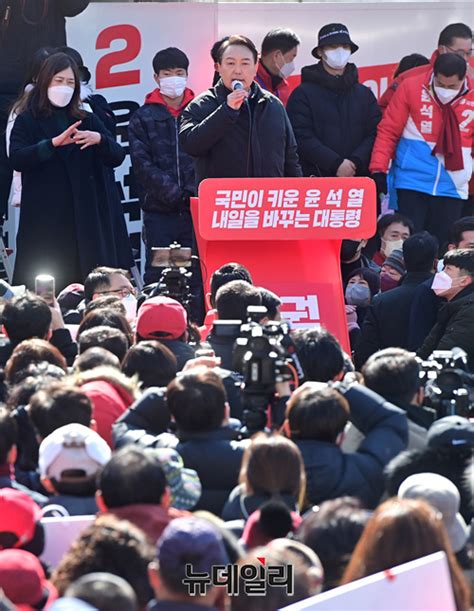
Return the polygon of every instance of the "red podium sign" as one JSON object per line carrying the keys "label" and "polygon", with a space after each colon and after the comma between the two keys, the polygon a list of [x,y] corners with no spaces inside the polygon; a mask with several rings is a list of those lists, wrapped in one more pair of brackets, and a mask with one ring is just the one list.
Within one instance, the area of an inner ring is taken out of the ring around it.
{"label": "red podium sign", "polygon": [[349,347],[339,260],[340,243],[342,239],[366,239],[376,232],[376,193],[374,181],[367,178],[245,178],[240,179],[209,179],[202,182],[199,189],[199,198],[194,198],[192,205],[193,218],[202,267],[205,291],[209,290],[210,276],[215,269],[230,261],[237,261],[249,268],[256,285],[262,285],[278,294],[283,300],[283,316],[291,322],[293,328],[323,325],[336,335],[347,351]]}

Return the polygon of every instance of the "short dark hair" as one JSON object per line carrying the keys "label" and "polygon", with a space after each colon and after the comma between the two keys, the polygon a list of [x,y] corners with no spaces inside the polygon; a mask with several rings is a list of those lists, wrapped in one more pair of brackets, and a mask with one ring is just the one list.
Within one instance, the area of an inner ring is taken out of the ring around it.
{"label": "short dark hair", "polygon": [[389,401],[401,407],[410,404],[421,385],[420,376],[420,368],[418,362],[413,354],[401,348],[388,348],[379,351],[369,357],[362,369],[366,386]]}
{"label": "short dark hair", "polygon": [[57,348],[45,340],[33,338],[21,342],[16,346],[5,367],[5,377],[7,382],[13,385],[21,382],[28,374],[27,370],[30,365],[45,362],[55,365],[66,372],[67,368],[66,360]]}
{"label": "short dark hair", "polygon": [[76,423],[89,427],[92,415],[92,403],[88,396],[77,387],[60,382],[50,383],[47,388],[41,389],[31,397],[29,405],[29,416],[39,436],[44,439],[57,429],[67,424]]}
{"label": "short dark hair", "polygon": [[186,54],[178,48],[172,47],[168,47],[168,48],[161,50],[155,54],[152,63],[155,74],[158,75],[161,70],[181,68],[188,71],[189,65],[189,60]]}
{"label": "short dark hair", "polygon": [[239,46],[243,46],[250,50],[253,56],[255,64],[257,62],[258,56],[258,52],[254,44],[248,37],[241,35],[232,35],[221,44],[217,52],[217,63],[221,64],[223,55],[225,51],[229,46],[234,45]]}
{"label": "short dark hair", "polygon": [[129,347],[129,341],[124,333],[119,329],[113,327],[100,325],[82,331],[78,337],[79,354],[81,355],[91,348],[99,347],[107,350],[116,356],[122,362],[126,354]]}
{"label": "short dark hair", "polygon": [[406,270],[408,272],[429,272],[433,270],[434,262],[438,252],[438,239],[427,231],[421,231],[411,236],[404,241],[402,249]]}
{"label": "short dark hair", "polygon": [[212,274],[210,283],[211,301],[212,306],[215,307],[215,299],[218,289],[228,283],[234,280],[244,280],[250,284],[254,284],[252,278],[248,269],[240,264],[231,262],[222,266]]}
{"label": "short dark hair", "polygon": [[100,266],[91,271],[86,278],[84,282],[84,295],[86,302],[90,301],[93,295],[99,287],[103,286],[106,288],[110,287],[110,276],[117,274],[119,274],[129,278],[129,274],[126,270],[119,268],[115,268],[104,266]]}
{"label": "short dark hair", "polygon": [[261,49],[261,55],[264,56],[275,50],[279,50],[284,54],[296,47],[302,42],[295,32],[288,28],[275,28],[268,32],[263,39]]}
{"label": "short dark hair", "polygon": [[93,300],[89,301],[86,306],[84,310],[84,317],[91,312],[101,309],[107,309],[116,311],[121,314],[126,315],[126,309],[120,297],[116,295],[103,295]]}
{"label": "short dark hair", "polygon": [[103,308],[88,313],[83,319],[78,328],[77,333],[78,339],[87,330],[99,327],[107,327],[117,329],[123,333],[127,340],[127,348],[130,346],[133,340],[133,333],[129,323],[124,315],[113,309]]}
{"label": "short dark hair", "polygon": [[447,252],[444,257],[444,265],[450,265],[456,267],[465,272],[474,280],[474,249],[456,249]]}
{"label": "short dark hair", "polygon": [[449,242],[453,244],[457,247],[463,239],[463,233],[469,231],[474,231],[474,216],[466,216],[461,218],[454,222],[451,228]]}
{"label": "short dark hair", "polygon": [[0,409],[0,466],[6,465],[7,461],[8,455],[14,445],[17,443],[18,437],[17,423],[5,407],[1,406]]}
{"label": "short dark hair", "polygon": [[467,62],[461,57],[455,53],[445,53],[439,55],[436,59],[433,68],[434,75],[440,74],[447,77],[457,76],[461,81],[465,78],[467,70]]}
{"label": "short dark hair", "polygon": [[438,42],[438,46],[451,46],[453,42],[454,38],[472,39],[472,29],[467,25],[463,23],[455,23],[447,26],[442,30],[439,36]]}
{"label": "short dark hair", "polygon": [[176,422],[178,428],[184,431],[204,432],[216,429],[221,426],[225,416],[225,408],[227,397],[224,385],[220,376],[212,370],[207,369],[199,370],[195,369],[180,375],[169,384],[167,390],[167,405]]}
{"label": "short dark hair", "polygon": [[109,461],[98,474],[97,486],[101,493],[105,504],[108,509],[112,509],[140,503],[145,504],[159,504],[167,486],[167,481],[163,468],[151,449],[147,450],[133,445],[129,445],[114,453]]}
{"label": "short dark hair", "polygon": [[292,396],[287,405],[286,415],[291,433],[291,438],[295,440],[309,439],[331,443],[335,443],[339,434],[343,431],[349,419],[350,413],[350,408],[346,399],[336,390],[328,387],[320,390],[308,388]]}
{"label": "short dark hair", "polygon": [[87,349],[74,360],[74,372],[84,372],[99,367],[105,366],[120,369],[121,366],[119,358],[114,354],[108,350],[102,347],[96,346]]}
{"label": "short dark hair", "polygon": [[266,308],[268,317],[271,320],[275,319],[278,313],[278,308],[282,305],[282,301],[276,294],[269,290],[263,287],[258,287],[260,292],[262,300],[262,306]]}
{"label": "short dark hair", "polygon": [[17,297],[6,303],[2,313],[2,322],[9,339],[13,344],[17,344],[24,340],[36,337],[41,339],[45,338],[48,333],[51,323],[52,317],[50,308],[44,299],[33,294],[28,293],[23,296]]}
{"label": "short dark hair", "polygon": [[229,35],[224,37],[215,42],[211,48],[210,53],[212,59],[214,63],[218,63],[218,58],[219,60],[218,53],[220,48],[223,43],[229,39]]}
{"label": "short dark hair", "polygon": [[377,223],[377,231],[379,236],[383,236],[387,228],[392,224],[396,223],[400,223],[406,227],[410,230],[410,234],[413,234],[415,229],[412,220],[405,216],[401,214],[397,213],[392,214],[388,213],[380,217]]}
{"label": "short dark hair", "polygon": [[343,351],[337,339],[330,332],[323,328],[313,328],[311,329],[298,329],[292,332],[293,341],[294,341],[297,353],[304,371],[306,380],[315,381],[327,382],[334,379],[344,368],[344,358]]}
{"label": "short dark hair", "polygon": [[66,598],[72,597],[88,603],[94,607],[103,611],[138,611],[138,604],[136,596],[129,583],[119,576],[103,572],[85,574],[68,587],[65,593]]}
{"label": "short dark hair", "polygon": [[248,306],[260,306],[262,303],[262,298],[259,289],[245,281],[241,280],[234,280],[227,283],[218,290],[216,296],[216,307],[219,320],[239,320],[243,322],[247,321],[247,310]]}
{"label": "short dark hair", "polygon": [[407,71],[415,67],[424,65],[428,65],[430,62],[428,58],[418,53],[413,53],[403,57],[400,61],[396,69],[394,74],[394,78]]}
{"label": "short dark hair", "polygon": [[175,378],[177,371],[177,359],[170,349],[160,342],[152,340],[145,340],[131,347],[125,357],[122,364],[122,370],[127,376],[131,377],[137,374],[142,387],[161,386],[166,386]]}

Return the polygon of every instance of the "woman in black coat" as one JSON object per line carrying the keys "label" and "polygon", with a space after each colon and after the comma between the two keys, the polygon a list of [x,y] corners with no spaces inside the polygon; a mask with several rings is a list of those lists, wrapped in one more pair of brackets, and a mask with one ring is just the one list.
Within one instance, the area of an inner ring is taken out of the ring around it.
{"label": "woman in black coat", "polygon": [[34,278],[38,273],[49,273],[55,277],[58,290],[72,282],[82,281],[96,265],[113,265],[115,261],[114,238],[107,198],[104,167],[118,167],[122,162],[126,153],[107,132],[98,117],[80,110],[80,81],[76,65],[66,54],[56,53],[46,60],[38,76],[37,84],[29,99],[27,110],[17,118],[11,135],[10,156],[13,167],[22,173],[22,198],[14,276],[14,283],[33,286]]}

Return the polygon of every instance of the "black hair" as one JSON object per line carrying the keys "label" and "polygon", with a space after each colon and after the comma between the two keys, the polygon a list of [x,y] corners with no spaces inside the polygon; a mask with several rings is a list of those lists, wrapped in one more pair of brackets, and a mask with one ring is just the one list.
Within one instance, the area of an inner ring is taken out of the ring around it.
{"label": "black hair", "polygon": [[138,611],[138,604],[136,596],[130,584],[120,577],[111,573],[99,572],[85,574],[68,587],[65,593],[65,598],[73,597],[88,603],[94,607],[103,611]]}
{"label": "black hair", "polygon": [[450,265],[458,268],[468,273],[468,274],[474,281],[474,249],[455,249],[447,252],[444,257],[444,266]]}
{"label": "black hair", "polygon": [[467,216],[461,218],[454,222],[451,228],[449,242],[453,244],[458,247],[460,242],[463,240],[463,233],[469,231],[474,231],[474,216]]}
{"label": "black hair", "polygon": [[39,436],[43,439],[57,429],[67,424],[76,423],[89,427],[92,415],[92,404],[88,396],[78,388],[61,382],[53,382],[47,388],[41,389],[31,397],[29,405],[29,416]]}
{"label": "black hair", "polygon": [[167,386],[174,378],[177,372],[177,359],[170,349],[160,342],[152,340],[145,340],[131,347],[125,357],[122,364],[122,371],[128,376],[138,375],[142,387],[160,386],[159,387]]}
{"label": "black hair", "polygon": [[369,357],[362,369],[366,386],[389,401],[401,407],[409,405],[421,386],[420,375],[420,368],[418,362],[413,354],[401,348],[388,348],[379,351]]}
{"label": "black hair", "polygon": [[155,74],[158,75],[161,70],[181,68],[188,71],[189,64],[189,60],[186,54],[178,48],[172,47],[168,47],[168,48],[161,50],[155,54],[152,63]]}
{"label": "black hair", "polygon": [[28,293],[23,296],[17,297],[6,303],[2,313],[2,323],[12,344],[17,344],[24,340],[36,337],[41,339],[45,338],[50,328],[52,317],[50,308],[44,299],[33,294]]}
{"label": "black hair", "polygon": [[118,357],[110,351],[101,346],[96,346],[87,349],[74,360],[74,372],[82,372],[104,366],[120,369],[120,361]]}
{"label": "black hair", "polygon": [[225,284],[234,280],[243,280],[253,285],[253,281],[250,273],[248,269],[239,263],[230,262],[222,266],[212,274],[210,283],[211,301],[212,306],[215,307],[215,299],[218,289]]}
{"label": "black hair", "polygon": [[439,243],[436,237],[426,231],[421,231],[411,236],[404,241],[402,249],[405,266],[407,272],[429,272],[433,270],[434,261],[437,256]]}
{"label": "black hair", "polygon": [[88,68],[84,66],[83,58],[79,52],[75,49],[67,46],[57,48],[57,52],[61,52],[67,55],[76,63],[79,73],[81,82],[88,83],[91,79],[91,74]]}
{"label": "black hair", "polygon": [[224,37],[215,42],[211,48],[210,53],[212,59],[214,63],[218,63],[219,57],[218,53],[220,48],[223,43],[229,39],[229,35]]}
{"label": "black hair", "polygon": [[84,295],[86,302],[92,300],[93,294],[96,293],[99,287],[110,288],[110,276],[117,274],[119,274],[129,278],[129,274],[126,270],[119,268],[115,268],[103,266],[100,266],[91,271],[87,276],[84,282]]}
{"label": "black hair", "polygon": [[261,49],[261,55],[264,56],[275,50],[279,50],[284,54],[288,52],[292,49],[298,46],[301,42],[300,38],[290,28],[275,28],[268,32],[263,39]]}
{"label": "black hair", "polygon": [[87,330],[99,327],[109,327],[121,331],[127,339],[127,350],[133,342],[133,333],[130,325],[125,316],[115,309],[105,308],[90,311],[83,319],[78,328],[77,335],[80,341],[81,335]]}
{"label": "black hair", "polygon": [[104,502],[109,510],[134,504],[160,504],[167,485],[167,480],[162,466],[152,451],[129,445],[115,452],[110,460],[99,473],[97,479],[97,487],[100,491]]}
{"label": "black hair", "polygon": [[454,38],[471,39],[471,41],[473,36],[471,28],[467,25],[463,23],[455,23],[447,26],[442,30],[439,36],[438,42],[438,46],[451,46],[453,42]]}
{"label": "black hair", "polygon": [[327,382],[334,379],[344,368],[344,360],[343,351],[337,339],[330,332],[323,328],[313,328],[311,329],[301,329],[295,330],[292,334],[298,356],[304,371],[306,380],[309,381],[316,381]]}
{"label": "black hair", "polygon": [[467,70],[467,62],[460,56],[454,53],[445,53],[439,55],[435,61],[433,68],[433,72],[435,76],[439,74],[448,77],[457,76],[460,80],[464,80]]}
{"label": "black hair", "polygon": [[262,306],[267,308],[267,313],[268,317],[271,321],[275,319],[278,313],[278,308],[282,305],[282,301],[276,294],[269,290],[263,287],[258,287],[260,292],[262,301]]}
{"label": "black hair", "polygon": [[260,306],[262,303],[262,298],[259,289],[245,281],[241,280],[234,280],[227,283],[218,290],[216,296],[216,307],[219,320],[239,320],[243,322],[247,321],[247,306]]}
{"label": "black hair", "polygon": [[185,431],[198,432],[212,431],[221,427],[224,419],[227,397],[224,385],[220,376],[212,370],[203,370],[195,369],[176,377],[169,385],[167,389],[167,405],[176,422],[178,429]]}
{"label": "black hair", "polygon": [[254,44],[248,37],[241,35],[232,35],[221,44],[217,52],[217,63],[221,64],[225,50],[230,46],[234,45],[239,46],[243,46],[250,50],[252,54],[255,63],[257,63],[258,57],[258,52]]}
{"label": "black hair", "polygon": [[403,215],[398,213],[392,214],[386,214],[380,217],[377,223],[377,229],[378,235],[382,237],[386,230],[390,225],[395,223],[399,223],[406,227],[410,230],[410,234],[414,233],[415,229],[414,225],[411,219]]}
{"label": "black hair", "polygon": [[129,347],[129,341],[124,332],[119,329],[110,326],[101,325],[82,330],[78,338],[79,354],[81,355],[92,348],[102,348],[113,354],[122,362],[126,354]]}
{"label": "black hair", "polygon": [[0,465],[4,465],[7,464],[7,458],[13,446],[17,443],[18,436],[17,423],[5,407],[0,407]]}
{"label": "black hair", "polygon": [[394,78],[407,71],[413,68],[424,65],[428,65],[430,62],[428,58],[423,55],[416,53],[412,53],[412,54],[404,56],[400,61],[394,74]]}

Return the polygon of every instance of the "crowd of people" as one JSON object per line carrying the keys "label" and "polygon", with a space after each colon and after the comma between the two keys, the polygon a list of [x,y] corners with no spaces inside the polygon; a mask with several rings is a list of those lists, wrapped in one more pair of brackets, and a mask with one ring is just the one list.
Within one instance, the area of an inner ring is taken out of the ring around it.
{"label": "crowd of people", "polygon": [[[13,284],[1,280],[0,400],[0,609],[148,611],[274,611],[317,594],[440,551],[445,553],[455,610],[469,611],[474,581],[474,227],[471,184],[474,129],[474,90],[468,75],[472,46],[472,29],[461,22],[445,26],[430,60],[416,53],[401,59],[392,83],[379,101],[358,79],[357,66],[348,60],[359,50],[343,23],[323,25],[312,53],[317,62],[302,69],[301,84],[291,91],[289,80],[301,41],[297,34],[281,27],[266,34],[259,54],[251,40],[238,34],[217,41],[210,53],[216,71],[213,87],[196,97],[187,84],[190,61],[180,48],[158,50],[152,62],[156,87],[129,121],[130,155],[143,213],[143,238],[146,244],[145,287],[138,291],[129,273],[133,260],[113,173],[126,154],[116,140],[113,112],[105,99],[91,91],[89,72],[79,53],[60,37],[31,50],[29,68],[20,87],[17,73],[5,122],[5,152],[15,173],[10,198],[21,210]],[[373,177],[380,201],[376,236],[341,242],[341,270],[350,352],[324,327],[286,331],[280,296],[253,282],[252,271],[235,261],[210,271],[209,293],[204,294],[198,268],[181,276],[181,290],[171,295],[151,250],[177,242],[196,251],[189,201],[204,177]],[[66,12],[59,18],[54,2],[45,2],[32,27],[79,13],[88,2],[63,2]],[[32,292],[36,275],[47,271],[55,277],[57,294],[42,297]],[[251,340],[271,337],[268,344],[280,358],[254,352]],[[26,2],[8,18],[33,20]],[[254,378],[260,363],[266,383]],[[3,162],[0,188],[9,170]],[[0,39],[8,40],[9,20]]]}

